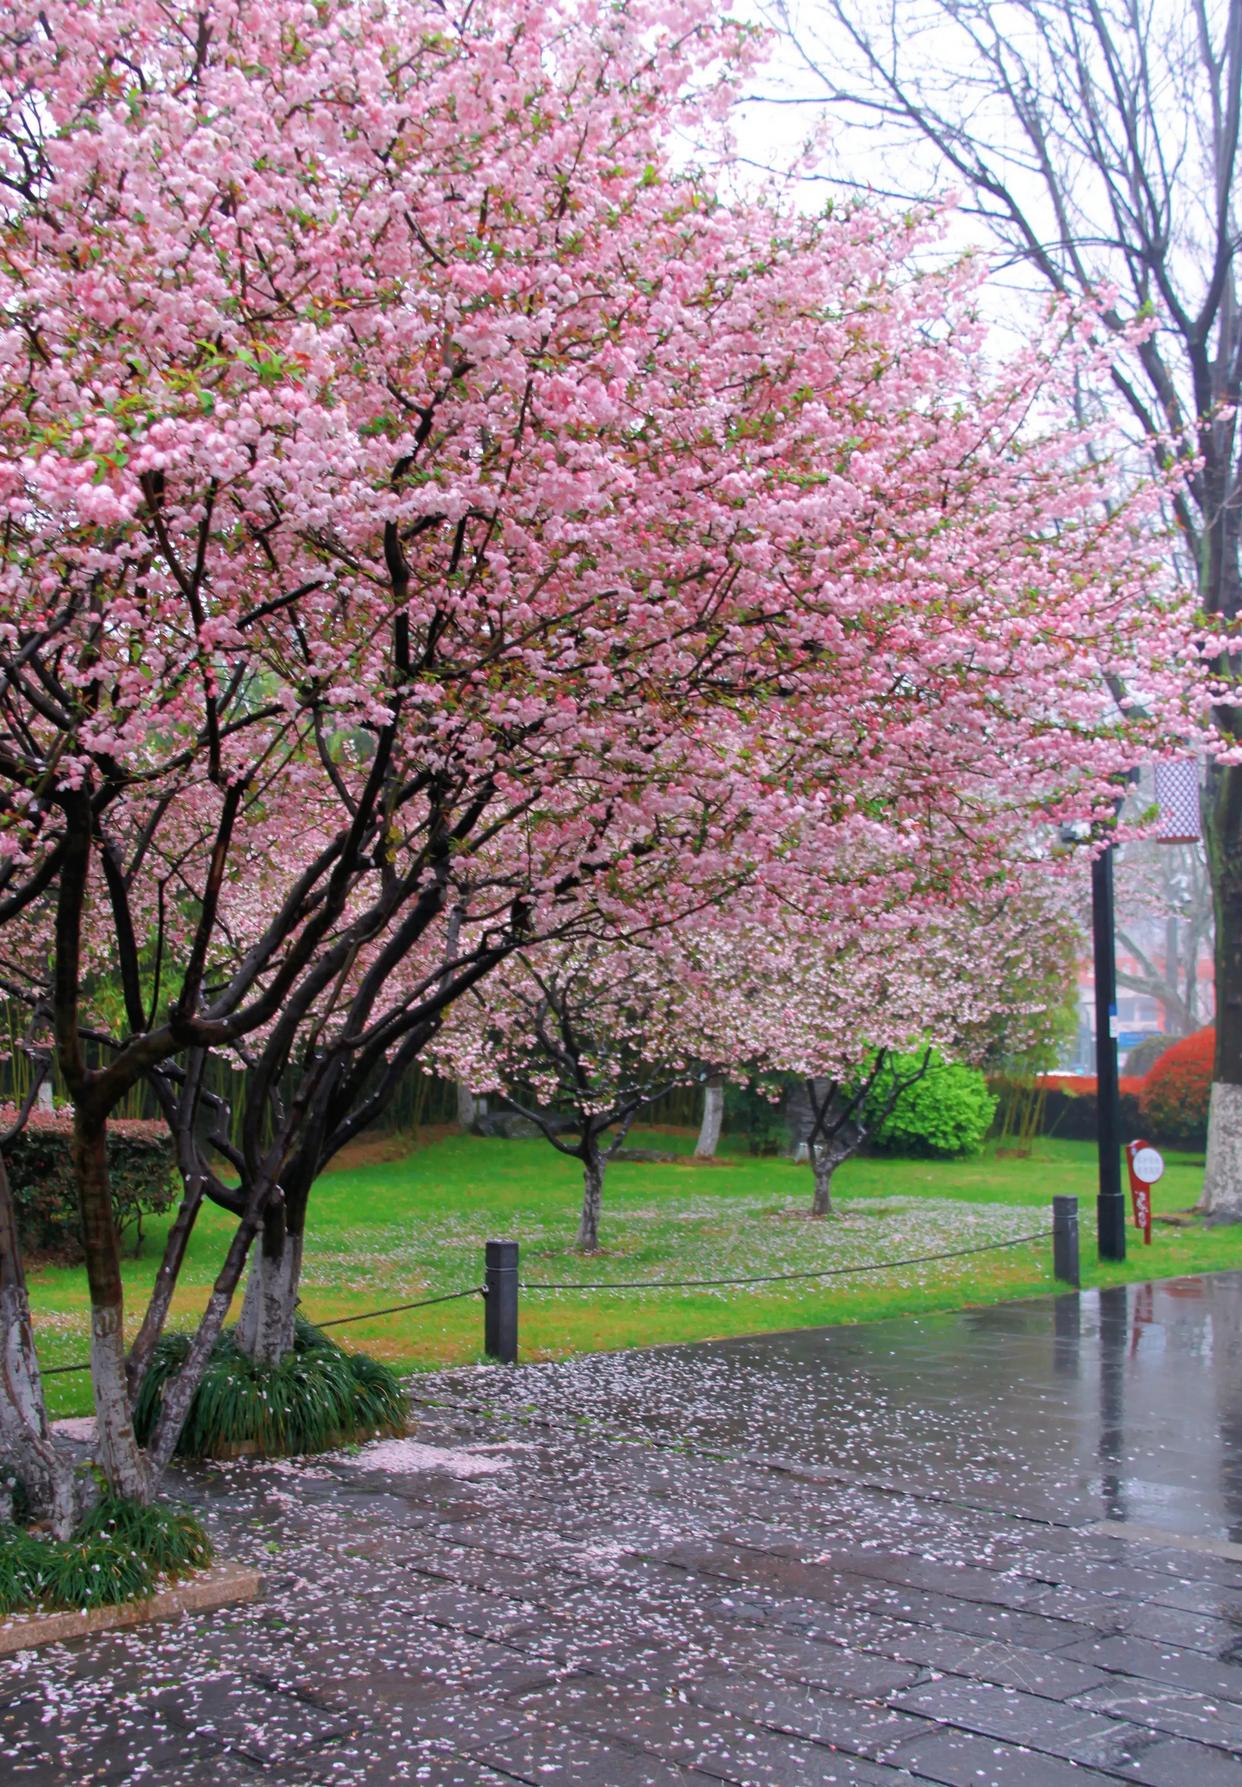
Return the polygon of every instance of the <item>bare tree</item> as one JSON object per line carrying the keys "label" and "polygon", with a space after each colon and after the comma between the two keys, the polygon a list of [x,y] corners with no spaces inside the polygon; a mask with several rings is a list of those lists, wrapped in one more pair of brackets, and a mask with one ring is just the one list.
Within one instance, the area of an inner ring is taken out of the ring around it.
{"label": "bare tree", "polygon": [[[771,0],[767,15],[787,35],[800,83],[776,102],[832,111],[834,180],[915,201],[954,187],[1021,285],[1097,305],[1101,331],[1118,337],[1139,317],[1153,318],[1153,332],[1113,370],[1118,413],[1162,469],[1172,454],[1187,473],[1173,500],[1177,527],[1205,612],[1228,643],[1214,665],[1223,685],[1238,679],[1242,658],[1230,638],[1242,604],[1242,457],[1235,409],[1242,386],[1242,326],[1237,289],[1239,128],[1242,111],[1242,0],[819,0]],[[1203,1209],[1242,1220],[1242,765],[1211,766],[1204,806],[1215,923],[1216,1055]],[[1222,702],[1216,722],[1230,739],[1242,739],[1242,713]]]}
{"label": "bare tree", "polygon": [[1118,983],[1128,990],[1160,1001],[1173,1033],[1186,1036],[1211,1019],[1211,1010],[1203,1008],[1199,978],[1201,955],[1212,945],[1212,896],[1206,858],[1201,846],[1142,842],[1124,846],[1119,867],[1117,941],[1122,954],[1118,964]]}

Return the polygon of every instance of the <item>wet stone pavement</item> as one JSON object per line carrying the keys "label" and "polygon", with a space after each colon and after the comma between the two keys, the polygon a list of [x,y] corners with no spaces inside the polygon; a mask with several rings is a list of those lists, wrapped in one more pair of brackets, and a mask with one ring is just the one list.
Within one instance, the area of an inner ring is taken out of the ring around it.
{"label": "wet stone pavement", "polygon": [[0,1660],[0,1780],[60,1787],[85,1783],[504,1786],[705,1787],[707,1783],[1083,1787],[1124,1780],[1152,1787],[1242,1787],[1242,1275],[1228,1274],[915,1320],[417,1379],[418,1434],[325,1461],[214,1466],[185,1477],[181,1489],[204,1506],[222,1553],[265,1568],[260,1603]]}

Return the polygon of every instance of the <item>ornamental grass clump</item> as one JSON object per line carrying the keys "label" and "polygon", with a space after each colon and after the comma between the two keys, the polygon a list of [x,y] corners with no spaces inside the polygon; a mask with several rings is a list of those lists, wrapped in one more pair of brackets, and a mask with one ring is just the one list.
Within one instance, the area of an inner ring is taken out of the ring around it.
{"label": "ornamental grass clump", "polygon": [[[320,1331],[300,1319],[296,1323],[293,1350],[273,1366],[256,1362],[240,1349],[231,1330],[221,1335],[192,1402],[176,1449],[180,1456],[194,1458],[228,1457],[242,1453],[281,1456],[321,1452],[361,1438],[405,1433],[408,1411],[400,1380],[390,1368],[364,1354],[347,1354]],[[135,1430],[141,1444],[156,1425],[165,1384],[176,1374],[189,1350],[189,1336],[173,1333],[162,1338],[143,1382],[135,1409]]]}
{"label": "ornamental grass clump", "polygon": [[161,1578],[175,1578],[210,1564],[213,1554],[211,1543],[198,1520],[189,1510],[171,1505],[147,1506],[107,1494],[81,1519],[69,1540],[55,1540],[18,1525],[0,1525],[0,1616],[36,1610],[88,1609],[128,1602],[154,1594]]}

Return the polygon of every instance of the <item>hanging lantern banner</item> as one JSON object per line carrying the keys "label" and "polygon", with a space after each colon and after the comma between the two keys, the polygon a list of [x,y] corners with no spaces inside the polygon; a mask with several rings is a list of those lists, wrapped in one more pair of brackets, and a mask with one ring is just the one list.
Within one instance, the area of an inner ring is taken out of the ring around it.
{"label": "hanging lantern banner", "polygon": [[1163,1176],[1164,1164],[1162,1156],[1147,1141],[1135,1140],[1126,1144],[1125,1150],[1130,1180],[1134,1225],[1143,1231],[1145,1245],[1151,1245],[1151,1186]]}
{"label": "hanging lantern banner", "polygon": [[1198,841],[1201,832],[1198,764],[1193,758],[1158,761],[1154,766],[1155,798],[1160,811],[1155,841],[1163,843],[1193,843]]}

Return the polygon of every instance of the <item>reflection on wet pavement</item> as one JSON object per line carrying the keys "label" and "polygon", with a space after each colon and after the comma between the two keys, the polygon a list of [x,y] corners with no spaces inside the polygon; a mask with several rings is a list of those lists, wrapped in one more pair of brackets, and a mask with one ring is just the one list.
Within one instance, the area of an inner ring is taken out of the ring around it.
{"label": "reflection on wet pavement", "polygon": [[375,1787],[417,1782],[433,1787],[893,1787],[918,1781],[948,1787],[1237,1787],[1242,1778],[1242,1580],[1238,1360],[1242,1275],[1224,1275],[902,1322],[416,1379],[423,1405],[417,1438],[306,1461],[241,1462],[188,1473],[181,1487],[202,1504],[222,1552],[266,1570],[260,1603],[21,1655],[0,1665],[0,1741],[5,1787],[244,1787]]}
{"label": "reflection on wet pavement", "polygon": [[[1229,1273],[1047,1298],[943,1315],[608,1355],[522,1368],[507,1380],[487,1375],[487,1401],[501,1408],[535,1403],[543,1416],[669,1437],[737,1455],[758,1456],[1076,1524],[1103,1518],[1242,1543],[1242,1274]],[[450,1396],[474,1398],[481,1380],[472,1372],[440,1378]]]}

